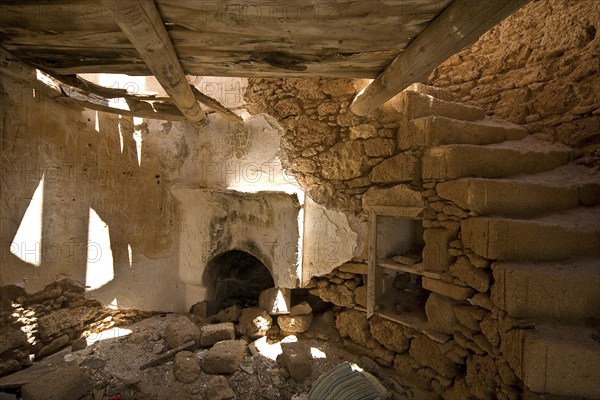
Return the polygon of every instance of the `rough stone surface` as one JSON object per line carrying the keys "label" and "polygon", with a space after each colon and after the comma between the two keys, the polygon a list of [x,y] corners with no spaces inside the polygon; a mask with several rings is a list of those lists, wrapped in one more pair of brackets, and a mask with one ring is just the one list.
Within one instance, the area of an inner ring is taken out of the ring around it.
{"label": "rough stone surface", "polygon": [[[453,56],[437,68],[429,78],[429,82],[447,89],[471,104],[478,105],[497,116],[516,123],[524,123],[529,132],[542,132],[568,145],[580,148],[595,143],[584,151],[591,159],[589,164],[598,166],[600,158],[593,153],[598,147],[599,118],[591,110],[600,108],[600,99],[597,88],[597,77],[600,70],[596,50],[600,37],[595,33],[599,24],[600,7],[595,0],[585,0],[577,2],[565,2],[558,0],[547,0],[529,3],[485,34],[475,43]],[[521,40],[510,40],[515,32],[519,32]]]}
{"label": "rough stone surface", "polygon": [[91,383],[90,379],[80,367],[74,363],[69,363],[64,366],[41,376],[33,382],[25,384],[22,388],[22,396],[23,400],[78,400],[91,390]]}
{"label": "rough stone surface", "polygon": [[170,348],[175,348],[189,341],[194,341],[199,345],[200,337],[200,331],[196,325],[188,318],[184,316],[175,316],[169,323],[166,328],[164,336]]}
{"label": "rough stone surface", "polygon": [[290,309],[290,316],[295,317],[293,316],[306,315],[311,314],[313,310],[309,303],[306,301],[304,301],[294,306]]}
{"label": "rough stone surface", "polygon": [[360,286],[354,289],[354,300],[357,305],[367,308],[367,286]]}
{"label": "rough stone surface", "polygon": [[409,348],[410,342],[412,335],[408,334],[407,329],[398,324],[385,319],[376,315],[369,320],[371,336],[386,348],[397,353],[405,353]]}
{"label": "rough stone surface", "polygon": [[369,175],[370,180],[375,183],[387,184],[392,183],[399,183],[417,181],[421,180],[420,160],[413,155],[402,153],[390,158],[375,166]]}
{"label": "rough stone surface", "polygon": [[318,288],[318,296],[324,300],[332,303],[338,306],[347,307],[353,307],[355,303],[354,300],[354,295],[353,291],[346,286],[342,284],[336,285],[330,285],[326,287],[322,287]]}
{"label": "rough stone surface", "polygon": [[206,392],[206,398],[213,400],[227,400],[235,398],[235,393],[231,388],[227,380],[224,376],[218,375],[211,378],[208,382]]}
{"label": "rough stone surface", "polygon": [[212,374],[229,374],[238,370],[243,359],[246,349],[246,343],[242,340],[225,340],[217,343],[210,349],[206,352],[202,365],[202,370],[207,373]]}
{"label": "rough stone surface", "polygon": [[282,356],[283,364],[287,369],[291,377],[295,379],[296,381],[301,382],[312,374],[312,358],[308,347],[301,343],[281,343],[282,351]]}
{"label": "rough stone surface", "polygon": [[252,339],[254,339],[265,336],[272,323],[272,319],[268,312],[261,308],[248,308],[243,310],[239,320],[238,328],[241,334],[246,335]]}
{"label": "rough stone surface", "polygon": [[198,357],[195,353],[187,351],[183,351],[176,354],[173,364],[173,373],[176,379],[181,382],[186,383],[191,383],[195,381],[198,377],[201,371],[200,365],[200,361]]}
{"label": "rough stone surface", "polygon": [[242,313],[242,309],[239,305],[234,305],[221,310],[212,318],[212,321],[216,323],[229,322],[238,322],[240,317]]}
{"label": "rough stone surface", "polygon": [[433,292],[429,297],[425,305],[425,311],[427,318],[428,328],[435,331],[451,335],[454,334],[456,327],[457,320],[452,309],[456,304],[456,302],[449,298]]}
{"label": "rough stone surface", "polygon": [[459,257],[456,263],[450,266],[449,271],[452,276],[459,279],[478,291],[483,293],[487,292],[490,286],[491,274],[489,271],[477,268],[471,265],[467,257]]}
{"label": "rough stone surface", "polygon": [[337,316],[336,323],[336,327],[337,329],[343,337],[350,337],[355,342],[364,346],[365,346],[370,337],[369,328],[369,322],[367,321],[366,314],[356,310],[350,309],[342,312]]}
{"label": "rough stone surface", "polygon": [[201,335],[200,338],[200,346],[211,346],[216,343],[223,340],[228,340],[235,339],[235,325],[231,322],[225,322],[225,323],[205,325],[200,330]]}
{"label": "rough stone surface", "polygon": [[444,377],[452,379],[456,374],[456,365],[451,360],[446,357],[440,348],[440,345],[432,340],[425,336],[419,336],[411,341],[409,352],[412,357],[420,364],[431,368]]}
{"label": "rough stone surface", "polygon": [[313,320],[313,314],[307,314],[305,315],[298,315],[294,316],[288,315],[281,315],[277,317],[277,322],[281,330],[286,332],[293,333],[299,333],[307,331],[310,327]]}
{"label": "rough stone surface", "polygon": [[490,357],[476,355],[467,359],[467,373],[465,379],[471,393],[479,399],[491,400],[495,398],[497,384],[496,384],[495,379],[497,372],[494,360]]}

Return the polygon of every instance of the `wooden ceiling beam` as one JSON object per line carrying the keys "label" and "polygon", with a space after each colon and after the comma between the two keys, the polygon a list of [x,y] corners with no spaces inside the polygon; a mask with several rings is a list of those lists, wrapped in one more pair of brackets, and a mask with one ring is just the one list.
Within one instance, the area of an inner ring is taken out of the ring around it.
{"label": "wooden ceiling beam", "polygon": [[375,110],[387,101],[413,83],[426,80],[433,70],[451,56],[467,46],[475,42],[480,36],[528,2],[530,0],[455,0],[433,21],[387,66],[383,72],[360,93],[356,96],[350,108],[353,113],[363,116]]}
{"label": "wooden ceiling beam", "polygon": [[102,4],[111,11],[116,22],[131,42],[152,73],[185,117],[194,124],[199,123],[206,119],[206,115],[200,107],[190,87],[173,45],[157,8],[153,0],[101,0]]}

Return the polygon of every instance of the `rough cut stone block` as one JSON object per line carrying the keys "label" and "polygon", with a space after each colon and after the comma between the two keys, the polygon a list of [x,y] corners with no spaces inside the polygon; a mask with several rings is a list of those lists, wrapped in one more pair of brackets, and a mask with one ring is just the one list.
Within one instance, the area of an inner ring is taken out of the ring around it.
{"label": "rough cut stone block", "polygon": [[430,116],[441,116],[461,120],[475,121],[485,118],[485,111],[478,107],[442,100],[420,92],[405,90],[390,100],[389,104],[398,110],[406,118],[410,120]]}
{"label": "rough cut stone block", "polygon": [[507,262],[495,263],[493,267],[494,283],[492,290],[492,300],[496,306],[504,310],[511,316],[527,319],[534,318],[568,321],[584,321],[591,318],[600,319],[600,261],[589,259],[535,264],[531,263],[513,263]]}
{"label": "rough cut stone block", "polygon": [[218,375],[211,378],[207,385],[206,398],[212,400],[222,400],[235,399],[235,392],[231,388],[226,378],[222,376]]}
{"label": "rough cut stone block", "polygon": [[366,308],[367,306],[367,286],[361,286],[354,289],[354,300],[356,304]]}
{"label": "rough cut stone block", "polygon": [[91,390],[91,380],[79,366],[75,363],[68,363],[55,370],[42,375],[32,382],[25,384],[22,388],[22,396],[23,400],[78,400]]}
{"label": "rough cut stone block", "polygon": [[426,271],[446,271],[450,265],[456,259],[449,254],[449,243],[457,238],[457,232],[446,229],[438,228],[440,229],[427,229],[424,231],[423,238],[425,242],[425,246],[423,250],[423,266]]}
{"label": "rough cut stone block", "polygon": [[201,328],[200,345],[203,346],[211,346],[216,343],[223,340],[228,340],[235,339],[235,328],[233,322],[225,322],[225,323],[206,325]]}
{"label": "rough cut stone block", "polygon": [[[566,259],[578,256],[589,256],[600,255],[600,207],[593,208],[582,208],[545,216],[534,219],[514,219],[495,217],[483,217],[471,218],[461,221],[461,232],[464,245],[478,255],[486,258],[507,261],[513,260],[546,261]],[[506,240],[512,237],[516,240]]]}
{"label": "rough cut stone block", "polygon": [[342,264],[339,268],[340,271],[350,273],[363,275],[367,275],[368,273],[368,265],[365,263],[360,263],[350,262],[348,263]]}
{"label": "rough cut stone block", "polygon": [[397,183],[417,181],[421,181],[421,175],[420,160],[416,157],[410,154],[400,154],[386,160],[374,167],[369,176],[370,180],[375,183]]}
{"label": "rough cut stone block", "polygon": [[232,373],[239,369],[241,362],[243,361],[246,349],[246,342],[242,340],[226,340],[215,344],[212,348],[207,351],[202,366],[203,371],[210,374],[227,374]]}
{"label": "rough cut stone block", "polygon": [[600,390],[598,386],[600,379],[600,343],[593,338],[597,335],[597,330],[588,327],[576,326],[563,326],[537,325],[535,330],[522,331],[518,332],[511,331],[506,333],[501,329],[501,342],[504,346],[503,353],[512,355],[507,359],[517,374],[531,391],[538,393],[549,393],[560,396],[590,398],[600,398]]}
{"label": "rough cut stone block", "polygon": [[423,199],[420,192],[413,189],[406,185],[397,185],[391,188],[385,188],[372,187],[366,192],[362,199],[362,206],[366,209],[370,206],[385,206],[408,207],[424,207]]}
{"label": "rough cut stone block", "polygon": [[176,354],[173,364],[173,373],[176,379],[181,382],[186,383],[191,383],[195,381],[198,377],[201,371],[199,358],[196,353],[188,351],[183,351]]}
{"label": "rough cut stone block", "polygon": [[305,315],[296,315],[298,316],[282,315],[278,316],[277,322],[281,330],[285,332],[294,333],[299,333],[307,331],[310,327],[313,319],[313,314],[309,314]]}
{"label": "rough cut stone block", "polygon": [[436,372],[445,377],[451,379],[456,375],[456,365],[449,359],[445,356],[439,344],[423,335],[412,340],[409,351],[410,355],[421,365],[429,367],[435,370]]}
{"label": "rough cut stone block", "polygon": [[313,310],[309,303],[305,301],[302,302],[294,306],[290,309],[290,316],[295,317],[293,316],[306,315],[311,314]]}
{"label": "rough cut stone block", "polygon": [[422,178],[426,180],[451,180],[465,177],[498,178],[523,174],[531,174],[550,170],[567,164],[572,150],[564,145],[551,144],[526,138],[520,141],[513,141],[484,146],[468,145],[448,145],[431,148],[426,150],[422,158]]}
{"label": "rough cut stone block", "polygon": [[457,303],[449,298],[433,292],[429,297],[425,305],[425,311],[427,318],[427,327],[432,330],[438,332],[450,335],[454,334],[456,328],[457,320],[453,312],[453,308]]}
{"label": "rough cut stone block", "polygon": [[291,289],[287,288],[270,288],[261,292],[259,298],[259,307],[267,311],[271,315],[288,314],[291,307]]}
{"label": "rough cut stone block", "polygon": [[256,339],[265,335],[271,326],[272,322],[271,316],[262,308],[254,307],[256,308],[248,308],[243,310],[239,320],[238,328],[241,334],[246,335],[252,339]]}
{"label": "rough cut stone block", "polygon": [[299,382],[301,382],[312,374],[312,358],[308,347],[301,343],[281,343],[282,351],[282,355],[283,363],[288,370],[292,378]]}
{"label": "rough cut stone block", "polygon": [[484,145],[502,142],[508,140],[519,140],[528,135],[527,130],[520,126],[504,121],[486,119],[475,122],[466,121],[436,116],[432,116],[411,120],[408,129],[399,129],[398,134],[398,143],[401,149],[407,149],[425,147],[432,147],[451,144],[465,144]]}
{"label": "rough cut stone block", "polygon": [[422,282],[422,287],[427,290],[438,293],[453,299],[458,300],[464,300],[472,296],[475,292],[473,289],[456,285],[440,280],[427,277],[423,277]]}
{"label": "rough cut stone block", "polygon": [[175,348],[189,341],[195,341],[198,345],[200,337],[200,331],[196,325],[191,320],[184,316],[176,316],[169,321],[165,331],[165,339],[171,348]]}

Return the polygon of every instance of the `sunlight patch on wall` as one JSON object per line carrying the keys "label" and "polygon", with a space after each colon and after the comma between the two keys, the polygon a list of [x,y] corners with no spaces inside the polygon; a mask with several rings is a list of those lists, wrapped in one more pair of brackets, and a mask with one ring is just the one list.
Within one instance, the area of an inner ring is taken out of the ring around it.
{"label": "sunlight patch on wall", "polygon": [[41,266],[42,229],[43,207],[44,175],[43,175],[26,210],[20,225],[11,244],[10,249],[11,253],[23,261],[36,266]]}
{"label": "sunlight patch on wall", "polygon": [[89,208],[89,215],[87,257],[86,274],[86,284],[91,290],[98,289],[114,279],[114,269],[113,258],[110,240],[110,234],[108,225],[99,217],[95,210]]}

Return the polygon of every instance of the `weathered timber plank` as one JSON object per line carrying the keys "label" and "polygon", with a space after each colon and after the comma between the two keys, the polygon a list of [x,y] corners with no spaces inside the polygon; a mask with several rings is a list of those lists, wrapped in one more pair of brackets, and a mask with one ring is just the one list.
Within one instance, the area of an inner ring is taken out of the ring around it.
{"label": "weathered timber plank", "polygon": [[187,79],[179,61],[158,10],[153,1],[127,0],[101,0],[102,4],[111,11],[121,30],[125,33],[149,68],[173,101],[190,122],[198,123],[206,119],[206,118],[189,86]]}
{"label": "weathered timber plank", "polygon": [[351,106],[351,111],[358,115],[365,115],[374,110],[411,84],[426,79],[433,70],[444,61],[466,46],[475,42],[481,35],[529,1],[530,0],[490,0],[482,1],[462,0],[454,0],[447,9],[432,22],[427,27],[381,74],[356,97]]}

